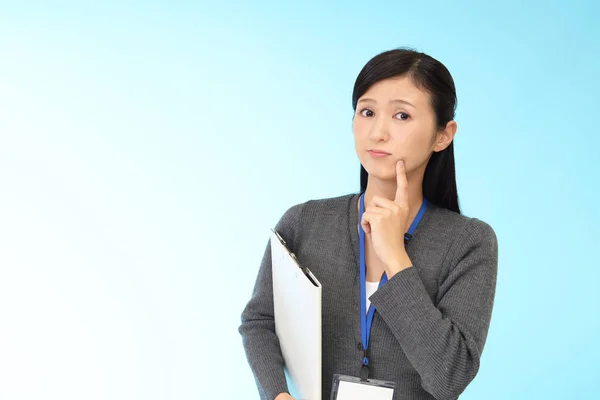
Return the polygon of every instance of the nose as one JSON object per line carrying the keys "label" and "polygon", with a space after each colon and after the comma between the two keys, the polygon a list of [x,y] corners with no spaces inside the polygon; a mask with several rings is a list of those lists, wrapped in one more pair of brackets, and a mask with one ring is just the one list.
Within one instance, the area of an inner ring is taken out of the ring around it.
{"label": "nose", "polygon": [[378,142],[383,140],[387,140],[389,137],[389,128],[385,118],[378,117],[376,116],[373,123],[370,131],[369,138],[373,141]]}

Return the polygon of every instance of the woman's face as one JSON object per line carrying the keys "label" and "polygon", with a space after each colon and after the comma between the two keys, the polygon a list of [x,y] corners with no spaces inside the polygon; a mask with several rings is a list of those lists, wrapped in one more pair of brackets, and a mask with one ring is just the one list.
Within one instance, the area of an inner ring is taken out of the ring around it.
{"label": "woman's face", "polygon": [[[395,163],[403,159],[408,176],[415,171],[424,171],[432,152],[444,150],[451,143],[454,133],[451,128],[451,135],[439,134],[436,124],[436,119],[428,93],[416,87],[408,76],[380,81],[370,87],[358,100],[353,121],[353,128],[356,152],[361,163],[369,174],[383,180],[396,180]],[[379,156],[371,150],[384,151],[387,155]],[[452,120],[448,125],[454,124],[454,132],[456,125]]]}

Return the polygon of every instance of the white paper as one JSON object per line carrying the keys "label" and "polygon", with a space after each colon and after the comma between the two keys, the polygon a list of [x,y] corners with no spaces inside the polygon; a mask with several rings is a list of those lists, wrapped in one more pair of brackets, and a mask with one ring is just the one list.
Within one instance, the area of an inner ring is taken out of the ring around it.
{"label": "white paper", "polygon": [[393,389],[345,381],[341,380],[339,383],[336,399],[337,400],[393,400]]}
{"label": "white paper", "polygon": [[322,345],[321,286],[314,275],[310,274],[315,286],[301,269],[295,257],[284,244],[280,242],[278,233],[272,230],[271,237],[274,316],[276,332],[279,339],[282,355],[285,361],[288,385],[296,394],[295,398],[310,400],[321,400]]}

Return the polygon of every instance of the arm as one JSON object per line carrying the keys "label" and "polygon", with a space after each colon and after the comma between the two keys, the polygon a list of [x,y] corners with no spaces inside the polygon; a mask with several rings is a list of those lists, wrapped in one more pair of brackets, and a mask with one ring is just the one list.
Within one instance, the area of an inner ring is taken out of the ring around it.
{"label": "arm", "polygon": [[287,393],[282,393],[276,397],[275,400],[294,400],[294,398],[292,396]]}
{"label": "arm", "polygon": [[447,278],[440,283],[436,304],[432,303],[415,267],[410,267],[398,272],[370,298],[377,311],[393,332],[408,358],[421,377],[423,387],[437,399],[453,399],[460,395],[477,374],[481,355],[486,339],[491,317],[496,283],[498,258],[497,239],[491,226],[473,218],[455,242],[450,253],[451,265]]}
{"label": "arm", "polygon": [[[271,246],[270,240],[266,247],[259,270],[251,298],[242,313],[241,318],[241,325],[239,329],[248,361],[256,380],[261,399],[285,399],[288,389],[284,372],[284,360],[282,356],[279,341],[275,332],[275,326],[273,304],[272,269],[271,258]],[[300,219],[301,205],[296,205],[287,210],[276,225],[275,228],[292,248],[297,235]]]}

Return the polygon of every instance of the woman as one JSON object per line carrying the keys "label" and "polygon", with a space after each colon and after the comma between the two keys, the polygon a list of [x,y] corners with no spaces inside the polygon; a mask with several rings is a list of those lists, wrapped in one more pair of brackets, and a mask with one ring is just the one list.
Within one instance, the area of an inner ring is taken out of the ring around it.
{"label": "woman", "polygon": [[[361,164],[361,191],[339,197],[307,201],[289,208],[275,226],[304,267],[308,267],[322,284],[322,387],[323,399],[329,399],[333,376],[339,374],[395,382],[394,399],[456,399],[477,374],[490,322],[495,293],[497,270],[497,238],[492,228],[483,221],[460,215],[456,185],[453,141],[457,128],[454,118],[456,99],[454,81],[445,66],[428,55],[405,49],[395,49],[377,55],[367,63],[357,77],[352,98],[355,149]],[[274,329],[270,249],[270,243],[264,254],[253,294],[242,315],[241,333],[248,360],[263,399],[291,399],[286,384],[281,353]],[[370,329],[366,329],[369,313],[373,319]],[[367,341],[365,331],[371,332]]]}

